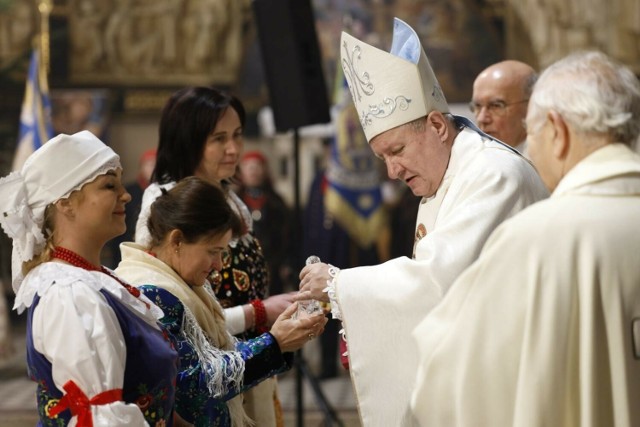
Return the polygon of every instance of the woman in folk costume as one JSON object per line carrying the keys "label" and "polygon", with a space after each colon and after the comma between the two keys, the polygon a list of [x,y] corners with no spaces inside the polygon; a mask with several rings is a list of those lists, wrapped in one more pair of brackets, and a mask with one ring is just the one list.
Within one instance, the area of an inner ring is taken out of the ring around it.
{"label": "woman in folk costume", "polygon": [[27,358],[29,375],[37,384],[37,403],[40,419],[38,425],[168,426],[173,424],[174,384],[177,372],[177,354],[169,338],[157,321],[164,314],[150,300],[100,264],[101,251],[106,242],[125,231],[125,205],[131,199],[121,183],[121,168],[118,155],[87,130],[73,135],[59,135],[47,142],[28,158],[21,170],[0,179],[0,224],[13,241],[12,276],[16,296],[14,308],[21,312],[28,308],[27,337]]}
{"label": "woman in folk costume", "polygon": [[295,320],[291,318],[297,306],[293,304],[278,317],[270,331],[248,341],[239,341],[230,335],[226,328],[223,309],[205,284],[212,269],[220,270],[232,235],[241,232],[241,221],[228,204],[224,193],[221,189],[196,177],[188,177],[154,201],[151,207],[148,223],[151,243],[145,247],[130,242],[121,245],[122,261],[116,270],[117,274],[134,284],[164,310],[165,316],[161,321],[177,339],[180,359],[176,398],[176,412],[183,420],[196,426],[242,426],[251,424],[243,409],[241,393],[269,377],[290,368],[293,357],[292,351],[299,349],[303,344],[321,333],[327,320],[323,315]]}
{"label": "woman in folk costume", "polygon": [[[232,242],[228,253],[223,256],[222,267],[211,279],[211,284],[220,304],[224,307],[228,330],[239,338],[248,339],[260,336],[291,302],[292,294],[275,295],[268,298],[269,280],[268,268],[260,243],[254,236],[251,216],[246,206],[237,195],[228,189],[229,179],[234,176],[243,148],[244,107],[238,99],[213,88],[205,87],[179,89],[168,101],[163,110],[159,128],[159,141],[156,166],[151,180],[152,184],[145,190],[141,211],[136,228],[135,242],[147,247],[150,242],[147,220],[152,202],[161,194],[162,189],[168,190],[183,178],[195,175],[213,184],[220,185],[225,189],[228,203],[243,220],[243,231],[241,236]],[[274,378],[263,382],[245,394],[245,410],[262,427],[271,427],[283,425]]]}

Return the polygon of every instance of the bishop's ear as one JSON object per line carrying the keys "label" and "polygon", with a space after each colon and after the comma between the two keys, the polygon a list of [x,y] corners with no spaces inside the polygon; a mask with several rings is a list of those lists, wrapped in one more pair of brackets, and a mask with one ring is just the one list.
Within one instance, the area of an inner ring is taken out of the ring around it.
{"label": "bishop's ear", "polygon": [[434,131],[439,135],[442,142],[446,142],[448,138],[448,133],[449,129],[447,125],[448,123],[446,117],[440,112],[435,110],[428,114],[426,118],[426,122],[427,126],[431,126]]}

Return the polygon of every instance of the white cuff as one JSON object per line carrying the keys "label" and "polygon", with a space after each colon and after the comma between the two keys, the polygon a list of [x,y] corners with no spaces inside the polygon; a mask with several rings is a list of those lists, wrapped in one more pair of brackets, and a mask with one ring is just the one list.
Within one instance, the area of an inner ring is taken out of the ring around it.
{"label": "white cuff", "polygon": [[328,273],[332,278],[327,280],[327,287],[322,291],[327,293],[329,297],[330,301],[332,317],[333,319],[342,320],[340,309],[338,303],[336,290],[337,282],[337,277],[340,271],[340,269],[332,265],[328,264]]}
{"label": "white cuff", "polygon": [[241,333],[245,331],[246,329],[244,310],[242,305],[238,305],[233,307],[224,309],[225,316],[226,320],[226,328],[228,332],[232,335],[236,335]]}

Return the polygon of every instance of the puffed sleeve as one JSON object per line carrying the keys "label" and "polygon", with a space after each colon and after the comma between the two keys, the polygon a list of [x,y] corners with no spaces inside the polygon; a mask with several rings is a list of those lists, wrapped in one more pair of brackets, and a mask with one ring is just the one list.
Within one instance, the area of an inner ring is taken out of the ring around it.
{"label": "puffed sleeve", "polygon": [[[85,283],[76,281],[70,284],[59,284],[51,287],[42,296],[33,313],[32,332],[34,348],[48,359],[52,366],[52,377],[59,390],[71,379],[89,399],[100,393],[115,389],[122,389],[124,380],[126,345],[117,317],[101,293]],[[100,405],[90,405],[94,426],[147,426],[141,410],[134,404],[128,404],[122,401]],[[69,425],[73,426],[77,424],[77,417],[73,417]]]}
{"label": "puffed sleeve", "polygon": [[136,223],[135,238],[135,242],[143,246],[147,247],[151,239],[147,224],[152,203],[161,195],[161,190],[160,186],[154,183],[145,189],[141,204],[141,209]]}

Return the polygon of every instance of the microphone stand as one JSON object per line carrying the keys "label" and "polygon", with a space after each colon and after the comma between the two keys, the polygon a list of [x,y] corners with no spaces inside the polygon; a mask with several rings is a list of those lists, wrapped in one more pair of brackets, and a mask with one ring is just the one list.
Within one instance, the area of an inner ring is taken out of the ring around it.
{"label": "microphone stand", "polygon": [[[310,385],[315,397],[318,406],[324,415],[324,422],[326,427],[331,427],[333,422],[338,426],[343,427],[344,425],[339,418],[335,411],[327,400],[319,383],[317,378],[311,372],[302,354],[302,350],[298,350],[295,355],[294,364],[296,368],[295,382],[296,392],[296,427],[304,427],[304,410],[303,387],[303,378],[306,378]],[[303,265],[301,251],[302,231],[300,192],[300,170],[299,166],[300,160],[300,142],[299,129],[294,127],[294,223],[295,259],[298,265]]]}

